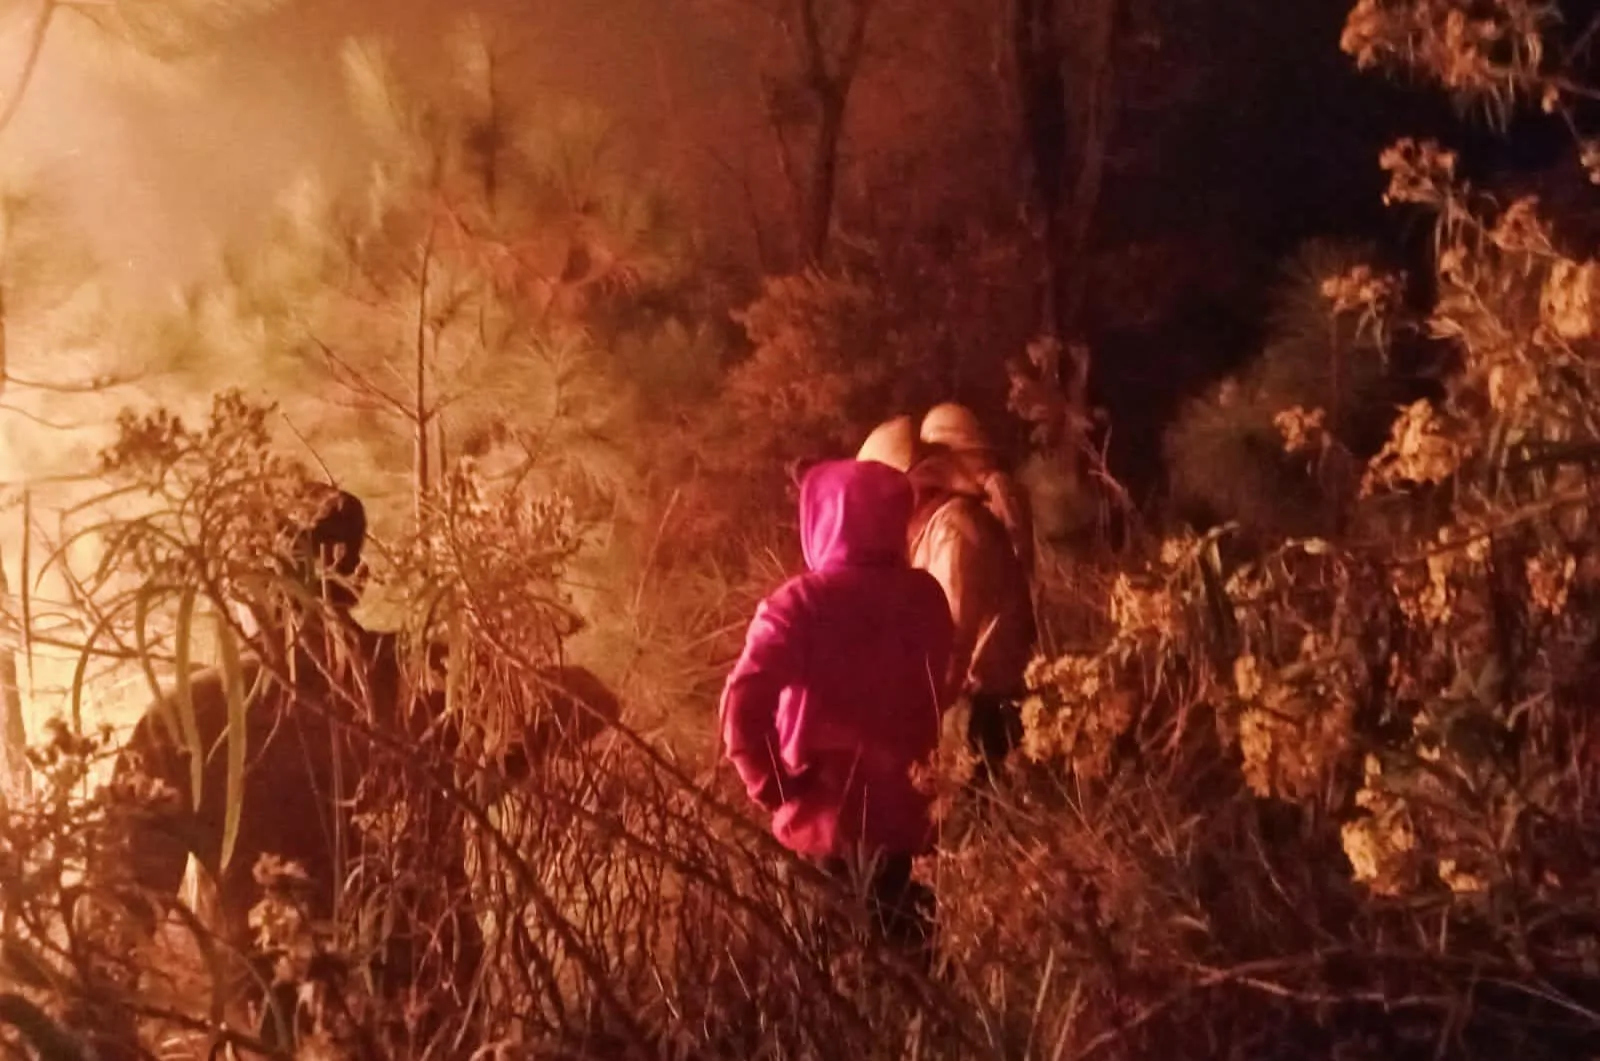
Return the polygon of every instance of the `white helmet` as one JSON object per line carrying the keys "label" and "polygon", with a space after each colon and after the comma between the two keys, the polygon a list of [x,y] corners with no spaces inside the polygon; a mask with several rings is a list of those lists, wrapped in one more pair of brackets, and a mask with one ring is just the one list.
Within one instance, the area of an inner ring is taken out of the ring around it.
{"label": "white helmet", "polygon": [[976,416],[966,407],[958,403],[948,402],[932,407],[921,422],[920,437],[923,442],[942,445],[956,453],[961,453],[992,448]]}
{"label": "white helmet", "polygon": [[905,473],[911,468],[916,448],[916,436],[910,416],[899,416],[884,422],[872,431],[857,452],[856,459],[860,461],[876,461]]}

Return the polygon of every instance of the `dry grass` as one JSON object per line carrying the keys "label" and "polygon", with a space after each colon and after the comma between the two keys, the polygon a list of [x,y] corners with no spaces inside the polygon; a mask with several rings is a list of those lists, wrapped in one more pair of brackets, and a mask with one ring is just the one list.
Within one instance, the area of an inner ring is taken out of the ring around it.
{"label": "dry grass", "polygon": [[[976,794],[950,783],[943,849],[923,870],[941,898],[938,961],[930,974],[870,942],[851,899],[777,848],[729,778],[633,714],[590,743],[566,743],[509,777],[495,748],[537,702],[537,671],[564,639],[539,636],[565,613],[540,580],[559,586],[560,522],[509,519],[502,507],[474,503],[417,540],[412,581],[430,595],[426,621],[453,648],[450,710],[481,738],[471,749],[351,723],[351,735],[371,742],[373,768],[358,798],[363,828],[341,915],[332,926],[303,925],[284,895],[264,895],[284,949],[277,972],[294,987],[293,1052],[302,1057],[957,1059],[1463,1058],[1563,1058],[1600,1035],[1593,825],[1581,801],[1526,824],[1559,839],[1507,851],[1516,875],[1494,891],[1458,894],[1437,886],[1390,896],[1355,880],[1340,827],[1350,821],[1352,743],[1300,794],[1254,791],[1232,660],[1249,646],[1272,681],[1273,644],[1301,653],[1306,628],[1366,621],[1367,611],[1335,608],[1329,586],[1375,600],[1344,555],[1267,556],[1260,565],[1290,580],[1230,578],[1237,628],[1219,640],[1194,541],[1179,542],[1168,562],[1046,565],[1040,605],[1057,659],[1040,673],[1037,721],[1069,717],[1036,762],[1019,755],[997,788]],[[149,1055],[199,1058],[223,1039],[259,1052],[234,993],[204,956],[215,939],[179,926],[168,933],[178,946],[154,953],[130,934],[116,867],[94,857],[115,839],[122,801],[84,798],[84,771],[98,753],[65,731],[39,758],[39,803],[11,809],[0,839],[8,986],[53,1024],[7,1014],[40,1057],[75,1057],[48,1030],[95,1037],[112,1057],[133,1037]],[[721,667],[691,650],[749,606],[744,594],[769,575],[760,562],[688,606],[695,630],[668,640],[666,671],[683,666],[688,690]],[[127,564],[240,579],[177,519],[165,522],[170,552],[126,552]],[[470,565],[440,570],[437,553],[477,556],[495,549],[549,558],[548,571],[530,562],[513,587]],[[487,959],[467,978],[434,949],[468,921],[483,929]],[[641,614],[682,588],[666,577],[638,593]],[[1572,767],[1593,791],[1593,763]],[[1093,696],[1065,685],[1095,676]],[[465,872],[454,840],[469,838]],[[1560,847],[1566,862],[1534,864]]]}

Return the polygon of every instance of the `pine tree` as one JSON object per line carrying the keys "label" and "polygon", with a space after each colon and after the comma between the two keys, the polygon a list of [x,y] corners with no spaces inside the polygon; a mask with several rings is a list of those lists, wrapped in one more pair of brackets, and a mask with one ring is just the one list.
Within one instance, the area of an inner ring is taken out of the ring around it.
{"label": "pine tree", "polygon": [[[515,102],[504,89],[506,58],[493,39],[469,20],[449,41],[448,79],[437,85],[401,77],[377,42],[351,42],[344,56],[350,99],[375,153],[367,178],[351,188],[329,188],[307,179],[282,200],[267,240],[226,254],[222,279],[190,290],[164,328],[166,363],[199,396],[221,375],[280,405],[291,428],[337,481],[368,499],[376,539],[397,540],[443,503],[447,475],[465,460],[488,487],[570,497],[576,521],[592,530],[584,556],[598,564],[612,524],[634,501],[646,413],[639,404],[689,387],[711,361],[691,303],[693,242],[663,192],[630,170],[615,153],[611,126],[599,110],[568,101]],[[693,366],[680,381],[675,364],[688,357]]]}
{"label": "pine tree", "polygon": [[[1199,503],[1223,520],[1236,519],[1255,529],[1304,534],[1327,533],[1354,483],[1338,471],[1353,468],[1350,456],[1366,448],[1362,434],[1377,421],[1386,378],[1384,335],[1354,315],[1336,313],[1323,288],[1328,278],[1346,273],[1371,257],[1372,248],[1360,243],[1322,240],[1306,243],[1286,264],[1263,351],[1243,371],[1222,381],[1210,393],[1188,402],[1165,437],[1165,453],[1173,491],[1181,503]],[[1286,439],[1287,424],[1279,414],[1296,409],[1314,419],[1316,440]],[[1291,441],[1316,443],[1309,447],[1290,446]]]}

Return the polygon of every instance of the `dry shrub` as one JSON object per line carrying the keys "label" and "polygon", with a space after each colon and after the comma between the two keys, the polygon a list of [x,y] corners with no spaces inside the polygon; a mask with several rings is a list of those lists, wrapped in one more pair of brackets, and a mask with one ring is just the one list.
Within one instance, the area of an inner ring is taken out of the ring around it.
{"label": "dry shrub", "polygon": [[[0,808],[0,1033],[9,1050],[41,1058],[132,1057],[139,1027],[152,1048],[203,1052],[212,1044],[233,1041],[248,1047],[255,1036],[223,1023],[232,1010],[226,952],[193,909],[180,903],[163,934],[153,941],[139,912],[137,887],[117,860],[107,858],[129,823],[158,793],[129,789],[86,791],[88,780],[112,745],[108,731],[84,737],[57,719],[30,753],[36,784],[29,803]],[[195,960],[175,963],[169,955],[184,950]]]}
{"label": "dry shrub", "polygon": [[[1562,1057],[1590,1047],[1600,1033],[1600,977],[1595,976],[1597,829],[1592,687],[1599,636],[1593,545],[1594,270],[1561,239],[1561,223],[1532,198],[1499,203],[1467,186],[1443,146],[1404,140],[1383,155],[1391,202],[1437,216],[1431,304],[1419,319],[1398,302],[1398,279],[1359,265],[1328,277],[1319,289],[1331,318],[1354,313],[1389,335],[1421,327],[1454,350],[1440,398],[1403,407],[1327,537],[1292,539],[1261,534],[1232,556],[1185,537],[1110,578],[1105,642],[1036,664],[1024,748],[1001,797],[952,811],[954,837],[940,864],[955,966],[970,976],[969,998],[988,994],[1016,1052],[1070,1056]],[[1544,5],[1422,0],[1357,4],[1344,44],[1363,61],[1395,61],[1483,101],[1530,95],[1551,110],[1583,90],[1542,43]],[[1278,447],[1301,451],[1326,424],[1311,408],[1272,411]]]}
{"label": "dry shrub", "polygon": [[[1187,401],[1165,435],[1163,449],[1175,499],[1180,506],[1201,505],[1219,521],[1237,520],[1246,527],[1281,536],[1334,533],[1345,514],[1358,477],[1359,454],[1372,452],[1372,425],[1381,426],[1389,408],[1386,380],[1390,365],[1384,311],[1399,295],[1395,279],[1369,270],[1372,247],[1322,239],[1304,244],[1291,259],[1278,292],[1267,343],[1259,356],[1243,371],[1224,380],[1207,394]],[[1332,314],[1323,288],[1334,275],[1343,283]]]}
{"label": "dry shrub", "polygon": [[[390,577],[407,590],[414,676],[434,682],[465,741],[351,725],[376,750],[361,800],[361,858],[338,923],[287,949],[302,1000],[301,1055],[572,1057],[775,1058],[1568,1057],[1600,1038],[1593,686],[1600,643],[1592,502],[1595,269],[1561,249],[1557,223],[1532,202],[1491,205],[1462,185],[1442,147],[1404,142],[1384,157],[1395,201],[1438,211],[1437,298],[1425,321],[1458,355],[1442,399],[1405,408],[1365,473],[1352,538],[1258,539],[1234,553],[1226,536],[1180,536],[1101,572],[1086,564],[1047,586],[1044,612],[1097,611],[1032,670],[1025,746],[997,788],[973,794],[953,776],[937,777],[945,844],[922,871],[940,893],[942,936],[933,977],[859,938],[860,916],[843,896],[775,847],[726,776],[698,777],[621,716],[596,740],[570,711],[536,755],[514,737],[555,705],[541,679],[581,623],[565,591],[573,513],[559,498],[489,490],[464,471],[410,541],[393,544]],[[140,525],[89,586],[109,643],[128,642],[135,613],[154,624],[146,659],[172,660],[170,600],[126,596],[148,570],[220,594],[263,542],[253,521],[298,473],[276,462],[251,413],[222,410],[241,430],[179,431],[157,419],[126,426],[169,459],[131,468],[190,468]],[[802,284],[778,291],[744,390],[746,423],[799,425],[793,442],[768,435],[703,456],[717,475],[747,474],[753,452],[848,440],[853,402],[884,382],[853,361],[832,320],[874,317],[861,293]],[[1346,45],[1424,65],[1450,85],[1527,92],[1559,107],[1568,73],[1550,74],[1527,38],[1529,4],[1360,3]],[[33,991],[57,1021],[100,999],[95,1026],[156,1016],[125,974],[153,971],[114,949],[86,965],[73,940],[50,859],[104,841],[14,826],[6,833],[7,937],[55,949]],[[1407,325],[1383,275],[1351,268],[1322,287],[1330,313],[1358,312],[1393,330]],[[699,552],[690,534],[651,591],[669,603],[701,561],[724,547],[740,568],[719,586],[745,586],[761,550],[725,539]],[[485,928],[488,958],[464,984],[440,945],[467,922]],[[777,483],[731,501],[740,519],[778,521]],[[1286,449],[1317,436],[1314,408],[1273,419]],[[194,996],[162,1020],[215,1036],[216,1024]],[[378,942],[396,922],[409,928],[410,953],[377,964]],[[740,600],[716,588],[689,606],[702,624]],[[72,799],[54,821],[110,812]],[[823,399],[791,373],[822,365]]]}
{"label": "dry shrub", "polygon": [[[565,565],[583,531],[562,499],[491,487],[463,467],[447,480],[412,537],[386,545],[379,574],[408,604],[399,644],[402,681],[431,692],[431,711],[397,717],[359,683],[314,706],[360,766],[338,911],[331,925],[309,920],[295,867],[265,859],[256,871],[262,897],[251,919],[280,984],[275,1025],[299,1057],[420,1057],[490,1047],[505,1056],[549,1056],[558,1051],[679,1057],[772,1057],[899,1056],[908,1035],[962,1044],[961,1006],[901,962],[862,945],[861,915],[814,871],[783,854],[721,779],[696,779],[603,703],[574,704],[552,677],[580,620],[565,592]],[[228,622],[237,593],[263,602],[295,591],[273,564],[279,516],[296,514],[308,474],[276,454],[267,411],[225,394],[208,423],[196,429],[165,415],[126,419],[106,471],[144,492],[148,504],[137,514],[92,522],[114,547],[81,585],[106,648],[84,647],[116,661],[118,645],[137,643],[157,682],[180,660],[204,661],[209,650],[186,615],[213,609]],[[205,988],[204,947],[117,950],[76,974],[71,950],[44,959],[56,970],[40,989],[49,1014],[80,1021],[83,999],[96,999],[95,1026],[117,1024],[117,1044],[195,1057],[220,1037],[260,1050],[226,979]],[[83,798],[81,773],[45,788],[66,822],[131,808],[152,793]],[[117,882],[116,828],[98,825],[73,856],[98,889]],[[7,910],[43,918],[39,939],[66,931],[51,894],[34,887],[7,891]],[[7,864],[37,875],[39,859],[57,858],[63,841],[21,848]],[[122,940],[116,909],[98,921],[99,946]],[[487,961],[463,966],[455,948],[473,946],[479,929]],[[106,963],[118,972],[114,992],[99,985]]]}
{"label": "dry shrub", "polygon": [[708,793],[669,768],[645,745],[620,734],[587,765],[569,764],[557,789],[511,793],[496,815],[528,863],[524,871],[503,847],[492,852],[492,939],[505,970],[504,994],[523,1041],[634,1040],[682,1057],[737,1057],[765,1049],[783,1057],[821,1057],[845,1044],[865,1056],[876,1056],[894,1041],[893,1027],[862,1006],[888,1006],[897,1024],[927,1005],[919,996],[919,982],[865,954],[885,983],[861,998],[838,975],[858,949],[850,944],[850,912],[834,906],[814,872],[790,862],[760,830],[720,801],[732,792]]}

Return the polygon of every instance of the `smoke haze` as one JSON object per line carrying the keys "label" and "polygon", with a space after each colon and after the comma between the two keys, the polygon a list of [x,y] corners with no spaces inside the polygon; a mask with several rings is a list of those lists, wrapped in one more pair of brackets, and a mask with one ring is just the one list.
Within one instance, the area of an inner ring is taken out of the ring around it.
{"label": "smoke haze", "polygon": [[[52,34],[4,147],[9,161],[43,177],[70,205],[71,214],[118,288],[144,295],[197,276],[220,241],[248,237],[275,193],[305,171],[341,178],[362,162],[339,76],[340,46],[351,36],[381,35],[393,44],[400,64],[437,65],[444,36],[469,11],[478,14],[511,51],[515,68],[506,81],[514,93],[580,95],[606,107],[621,124],[626,145],[679,177],[699,153],[688,145],[681,118],[686,109],[727,94],[736,58],[675,16],[673,0],[499,0],[470,6],[444,0],[290,0],[281,10],[248,26],[176,76],[155,82],[102,68],[103,56],[84,57],[69,36]],[[8,93],[18,71],[29,10],[13,12],[0,53],[0,92]]]}

